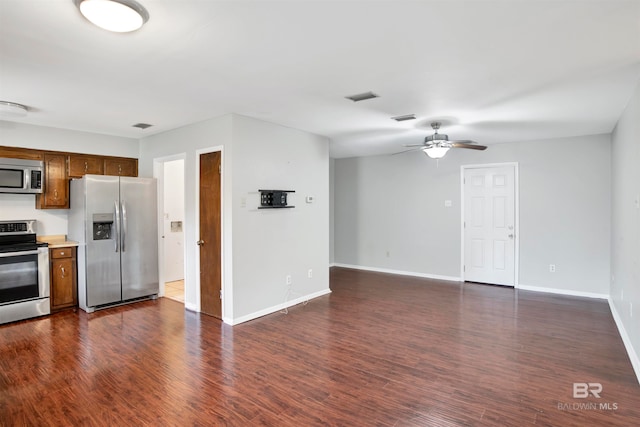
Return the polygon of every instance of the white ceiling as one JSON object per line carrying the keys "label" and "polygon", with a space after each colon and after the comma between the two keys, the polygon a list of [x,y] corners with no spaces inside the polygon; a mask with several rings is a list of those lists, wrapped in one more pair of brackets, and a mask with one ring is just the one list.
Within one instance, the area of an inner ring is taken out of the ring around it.
{"label": "white ceiling", "polygon": [[[0,0],[0,100],[26,104],[32,111],[19,122],[138,138],[228,113],[236,113],[331,137],[331,156],[340,157],[400,152],[403,144],[420,142],[430,132],[429,123],[437,118],[451,139],[471,139],[486,144],[611,132],[640,78],[640,1],[478,1],[273,1],[139,0],[148,10],[151,18],[141,30],[127,34],[109,33],[87,23],[70,0]],[[373,90],[381,98],[355,103],[344,96]],[[415,113],[418,119],[397,124],[390,116]],[[144,131],[130,127],[138,121],[155,126]]]}

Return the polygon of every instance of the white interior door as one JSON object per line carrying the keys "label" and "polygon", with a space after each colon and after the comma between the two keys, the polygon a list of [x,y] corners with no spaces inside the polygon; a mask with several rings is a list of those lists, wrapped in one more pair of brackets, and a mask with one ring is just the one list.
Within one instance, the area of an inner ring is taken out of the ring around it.
{"label": "white interior door", "polygon": [[464,249],[463,270],[464,280],[469,281],[512,286],[515,285],[516,236],[515,193],[516,189],[515,178],[515,165],[505,165],[492,167],[464,168],[464,177],[463,186],[464,196],[463,241]]}

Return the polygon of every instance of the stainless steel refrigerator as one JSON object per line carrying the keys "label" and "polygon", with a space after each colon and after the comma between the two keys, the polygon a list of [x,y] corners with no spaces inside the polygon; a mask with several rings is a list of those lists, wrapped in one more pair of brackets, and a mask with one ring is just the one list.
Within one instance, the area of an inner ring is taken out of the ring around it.
{"label": "stainless steel refrigerator", "polygon": [[82,179],[72,180],[70,186],[69,239],[78,241],[78,295],[80,308],[88,312],[109,306],[134,301],[147,297],[156,298],[159,290],[158,267],[157,200],[156,179],[94,175],[85,175]]}

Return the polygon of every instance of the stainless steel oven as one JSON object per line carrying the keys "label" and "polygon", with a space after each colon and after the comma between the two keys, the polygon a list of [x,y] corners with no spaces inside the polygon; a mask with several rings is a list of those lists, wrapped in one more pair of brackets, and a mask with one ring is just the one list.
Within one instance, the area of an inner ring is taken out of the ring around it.
{"label": "stainless steel oven", "polygon": [[36,240],[36,220],[27,220],[25,221],[0,221],[0,324],[48,314],[50,313],[50,304],[49,300],[50,292],[49,261],[48,249],[45,244],[39,244]]}

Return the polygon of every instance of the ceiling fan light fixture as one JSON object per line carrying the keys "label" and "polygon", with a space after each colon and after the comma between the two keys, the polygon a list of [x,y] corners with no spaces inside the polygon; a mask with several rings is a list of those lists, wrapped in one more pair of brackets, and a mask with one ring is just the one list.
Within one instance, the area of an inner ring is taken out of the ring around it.
{"label": "ceiling fan light fixture", "polygon": [[28,112],[28,108],[24,105],[12,102],[6,101],[0,101],[0,118],[16,118],[25,117]]}
{"label": "ceiling fan light fixture", "polygon": [[121,33],[134,31],[142,27],[142,25],[148,21],[149,15],[146,9],[134,0],[74,0],[74,2],[84,17],[95,25],[108,31]]}
{"label": "ceiling fan light fixture", "polygon": [[443,158],[450,148],[450,147],[441,146],[437,145],[432,145],[434,146],[427,147],[422,150],[427,156],[433,159],[438,159]]}

